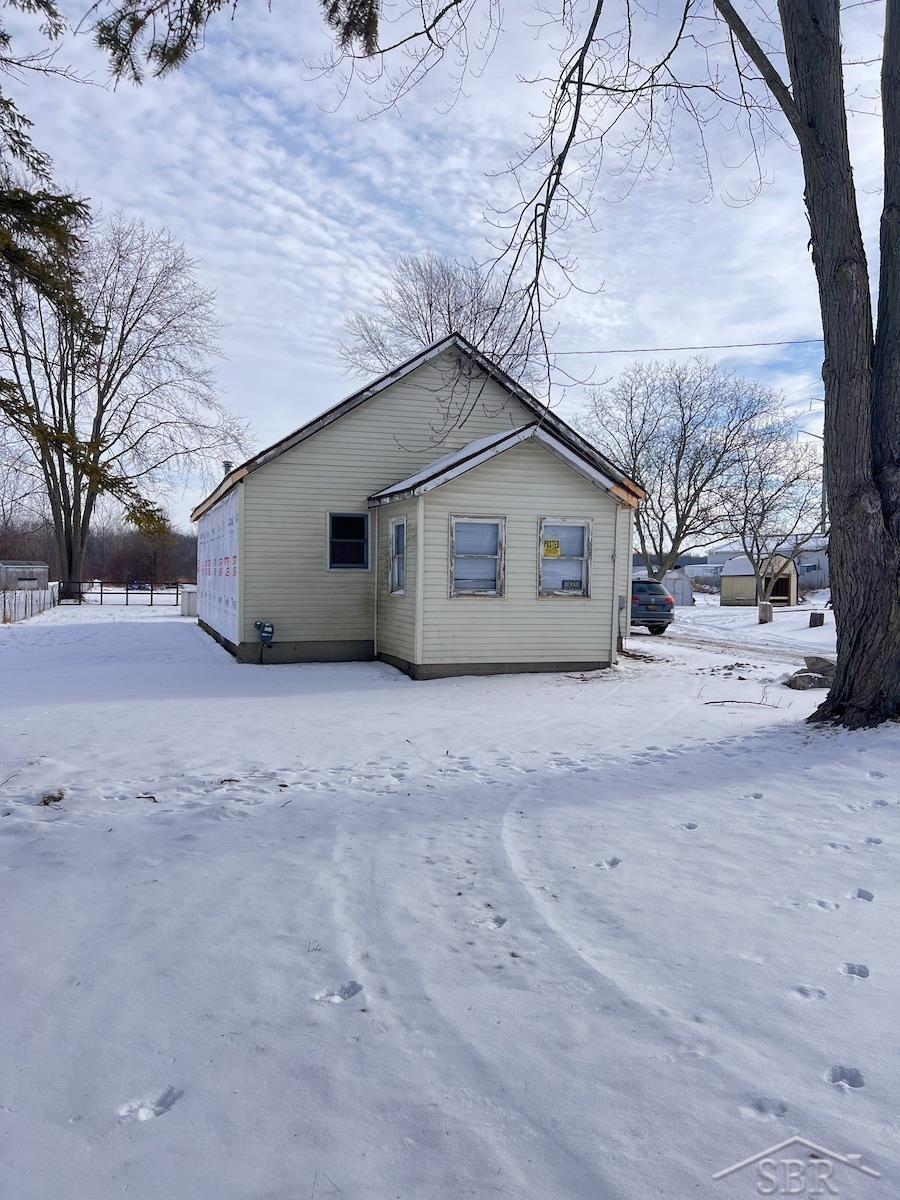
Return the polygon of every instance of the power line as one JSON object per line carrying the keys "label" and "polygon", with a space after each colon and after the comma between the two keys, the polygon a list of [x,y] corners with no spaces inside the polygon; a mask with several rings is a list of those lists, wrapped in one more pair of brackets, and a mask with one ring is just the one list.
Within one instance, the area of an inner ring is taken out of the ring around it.
{"label": "power line", "polygon": [[635,354],[684,351],[771,347],[795,345],[822,344],[824,338],[812,338],[777,341],[769,341],[717,344],[670,346],[646,347],[619,349],[567,350],[553,352],[553,356],[575,356]]}

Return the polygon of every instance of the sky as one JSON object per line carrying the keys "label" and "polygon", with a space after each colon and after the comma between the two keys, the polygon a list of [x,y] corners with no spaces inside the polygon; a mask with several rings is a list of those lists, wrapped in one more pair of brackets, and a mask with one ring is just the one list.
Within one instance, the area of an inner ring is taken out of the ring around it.
{"label": "sky", "polygon": [[[215,289],[222,328],[216,374],[223,401],[248,422],[254,450],[278,439],[361,385],[342,365],[338,347],[347,313],[367,306],[386,282],[398,255],[425,252],[484,260],[492,254],[484,209],[509,197],[510,180],[497,173],[522,147],[542,102],[539,86],[526,81],[555,62],[554,34],[536,24],[531,0],[507,11],[506,26],[491,56],[469,75],[455,104],[453,67],[437,70],[397,106],[380,113],[365,89],[355,85],[341,104],[336,81],[312,69],[330,47],[315,0],[279,0],[270,7],[246,5],[213,20],[205,46],[183,69],[161,80],[109,87],[104,63],[85,36],[68,38],[58,53],[91,83],[38,78],[20,94],[39,146],[52,154],[58,179],[88,197],[96,211],[118,211],[173,230],[195,260],[202,283]],[[611,162],[596,190],[592,221],[576,224],[565,235],[565,248],[577,261],[578,287],[551,314],[559,383],[550,400],[564,417],[578,412],[585,382],[603,383],[635,357],[586,351],[816,338],[821,332],[796,149],[776,140],[766,149],[763,190],[751,203],[744,202],[751,173],[744,144],[719,124],[711,131],[713,190],[709,192],[690,134],[676,136],[671,158],[626,191]],[[851,136],[863,221],[872,259],[876,251],[882,147],[870,66],[848,69],[854,90]],[[819,345],[708,352],[726,366],[778,386],[799,410],[821,393]],[[848,56],[871,57],[883,12],[879,4],[846,13]],[[196,477],[168,498],[171,515],[180,527],[207,487]]]}

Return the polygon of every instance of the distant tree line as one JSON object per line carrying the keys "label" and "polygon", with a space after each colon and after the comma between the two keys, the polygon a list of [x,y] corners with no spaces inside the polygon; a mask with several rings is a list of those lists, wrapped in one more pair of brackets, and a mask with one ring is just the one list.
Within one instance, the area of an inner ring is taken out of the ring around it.
{"label": "distant tree line", "polygon": [[[84,580],[99,579],[112,582],[194,582],[196,578],[196,536],[192,533],[170,530],[147,532],[130,527],[118,521],[95,522],[86,550],[82,575]],[[0,560],[24,560],[48,562],[51,579],[58,580],[63,572],[52,524],[46,521],[21,519],[3,520],[0,512]]]}

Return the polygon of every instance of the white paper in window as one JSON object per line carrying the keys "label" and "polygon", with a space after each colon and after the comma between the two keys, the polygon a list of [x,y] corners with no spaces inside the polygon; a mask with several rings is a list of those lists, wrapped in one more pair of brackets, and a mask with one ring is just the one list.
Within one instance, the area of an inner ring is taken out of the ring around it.
{"label": "white paper in window", "polygon": [[454,586],[457,591],[495,591],[497,583],[497,559],[485,558],[470,558],[457,556],[454,561]]}
{"label": "white paper in window", "polygon": [[583,557],[585,548],[585,535],[586,531],[584,525],[572,525],[568,524],[556,525],[545,523],[543,529],[544,542],[557,540],[560,546],[559,557]]}
{"label": "white paper in window", "polygon": [[475,555],[494,555],[498,553],[499,529],[497,523],[487,522],[472,522],[456,521],[454,534],[455,552],[460,555],[470,554]]}
{"label": "white paper in window", "polygon": [[583,587],[583,579],[584,563],[580,560],[549,560],[545,559],[543,563],[542,578],[544,591],[581,591]]}

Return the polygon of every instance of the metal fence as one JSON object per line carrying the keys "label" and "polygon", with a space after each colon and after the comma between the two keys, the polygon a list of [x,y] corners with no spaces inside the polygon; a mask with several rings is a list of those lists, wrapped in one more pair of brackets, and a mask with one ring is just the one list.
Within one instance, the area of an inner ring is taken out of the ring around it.
{"label": "metal fence", "polygon": [[60,585],[60,603],[86,603],[112,605],[168,606],[177,608],[180,604],[182,583],[153,583],[137,581],[86,581],[82,582],[67,582]]}
{"label": "metal fence", "polygon": [[55,606],[59,601],[59,584],[51,583],[45,588],[37,588],[21,590],[0,589],[0,623],[9,624],[30,618]]}

